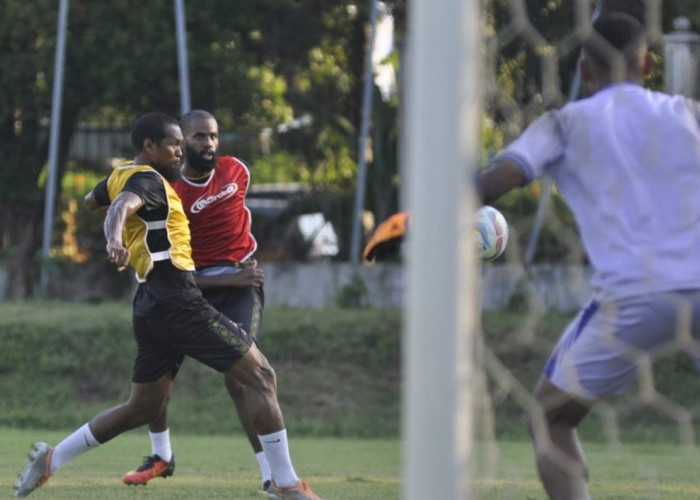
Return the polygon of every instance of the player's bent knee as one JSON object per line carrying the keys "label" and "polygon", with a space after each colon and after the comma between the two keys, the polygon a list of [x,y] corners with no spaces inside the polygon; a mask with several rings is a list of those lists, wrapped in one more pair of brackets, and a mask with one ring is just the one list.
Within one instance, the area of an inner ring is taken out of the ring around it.
{"label": "player's bent knee", "polygon": [[225,376],[232,379],[254,390],[272,394],[276,392],[276,375],[274,370],[262,353],[253,346],[242,358],[228,369]]}
{"label": "player's bent knee", "polygon": [[252,389],[271,394],[276,392],[276,374],[273,368],[267,364],[265,365],[258,365],[252,374],[251,382],[249,385]]}

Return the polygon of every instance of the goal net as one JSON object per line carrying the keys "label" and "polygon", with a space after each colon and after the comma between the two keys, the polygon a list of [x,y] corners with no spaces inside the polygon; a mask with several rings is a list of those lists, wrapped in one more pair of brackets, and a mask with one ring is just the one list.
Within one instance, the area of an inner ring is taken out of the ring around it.
{"label": "goal net", "polygon": [[[535,384],[560,333],[589,298],[590,268],[572,216],[553,183],[544,179],[501,198],[496,205],[509,219],[511,234],[506,254],[493,264],[478,264],[470,237],[473,214],[478,204],[471,189],[471,177],[540,114],[582,96],[577,66],[581,42],[590,30],[593,17],[601,12],[624,11],[644,22],[658,67],[645,84],[660,91],[669,86],[668,32],[673,29],[673,19],[700,10],[691,3],[632,0],[549,2],[521,0],[474,2],[433,1],[410,3],[404,139],[404,178],[408,188],[405,204],[414,214],[406,251],[408,276],[404,318],[404,478],[401,498],[412,500],[431,498],[531,499],[546,497],[537,475],[527,428]],[[677,345],[659,360],[642,358],[638,364],[638,382],[623,396],[598,404],[578,430],[590,461],[592,497],[598,499],[700,498],[689,463],[697,462],[695,440],[698,376],[690,358],[681,351],[688,349],[689,338],[679,333]],[[685,47],[686,62],[672,70],[686,82],[697,63],[696,47]],[[694,81],[682,91],[695,92]]]}

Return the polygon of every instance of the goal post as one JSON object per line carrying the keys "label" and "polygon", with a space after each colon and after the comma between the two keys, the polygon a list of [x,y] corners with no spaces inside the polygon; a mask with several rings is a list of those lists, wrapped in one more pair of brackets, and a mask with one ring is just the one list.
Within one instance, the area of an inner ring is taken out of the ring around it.
{"label": "goal post", "polygon": [[473,240],[473,218],[476,207],[471,182],[480,151],[481,83],[481,14],[479,2],[456,2],[449,0],[418,1],[410,3],[405,134],[403,157],[406,161],[404,176],[408,191],[407,207],[413,214],[407,245],[407,289],[404,306],[404,360],[403,427],[404,459],[402,498],[412,500],[431,498],[472,498],[473,452],[473,405],[477,373],[474,356],[475,331],[478,327],[477,288],[478,271]]}

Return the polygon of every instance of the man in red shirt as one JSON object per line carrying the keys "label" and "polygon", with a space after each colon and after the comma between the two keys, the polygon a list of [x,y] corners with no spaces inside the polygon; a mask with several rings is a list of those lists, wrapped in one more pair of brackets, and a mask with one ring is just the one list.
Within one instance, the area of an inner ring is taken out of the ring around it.
{"label": "man in red shirt", "polygon": [[[230,319],[239,324],[257,341],[260,331],[264,298],[262,286],[264,278],[263,272],[252,257],[258,245],[251,232],[251,214],[244,201],[250,182],[250,171],[243,162],[230,156],[218,156],[218,124],[214,117],[206,111],[196,110],[183,115],[181,122],[185,143],[185,163],[181,170],[182,178],[171,184],[180,198],[189,221],[192,240],[192,255],[196,265],[195,280],[207,300]],[[175,464],[169,436],[166,409],[159,418],[148,426],[153,451],[137,469],[126,474],[122,480],[127,484],[145,484],[154,477],[166,477],[172,475]],[[225,379],[227,389],[233,400],[243,427],[251,444],[260,467],[263,491],[268,491],[271,483],[270,467],[246,408],[246,392],[243,386],[232,379]]]}

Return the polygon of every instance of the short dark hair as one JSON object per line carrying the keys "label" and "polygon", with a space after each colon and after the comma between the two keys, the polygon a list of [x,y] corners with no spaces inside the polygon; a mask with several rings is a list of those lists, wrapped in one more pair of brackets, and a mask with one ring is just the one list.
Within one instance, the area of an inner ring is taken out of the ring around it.
{"label": "short dark hair", "polygon": [[631,15],[619,12],[612,12],[600,15],[594,22],[592,34],[583,41],[583,49],[587,55],[593,59],[596,64],[606,69],[611,69],[615,56],[622,56],[627,64],[633,63],[638,54],[638,50],[646,44],[646,31],[641,22]]}
{"label": "short dark hair", "polygon": [[606,15],[613,13],[625,13],[637,19],[640,23],[645,24],[647,8],[647,0],[598,0],[596,5],[600,7],[600,14]]}
{"label": "short dark hair", "polygon": [[134,148],[138,152],[143,150],[143,143],[145,139],[150,139],[157,143],[166,137],[166,127],[171,124],[179,127],[179,122],[173,117],[165,113],[159,112],[151,112],[142,115],[138,118],[132,128],[131,135],[131,141]]}

